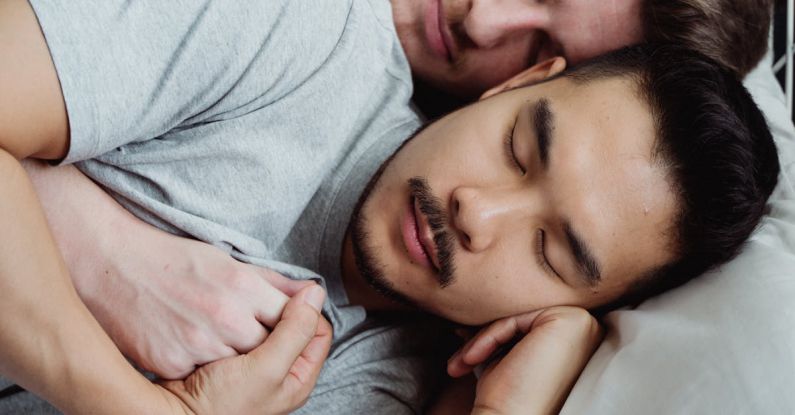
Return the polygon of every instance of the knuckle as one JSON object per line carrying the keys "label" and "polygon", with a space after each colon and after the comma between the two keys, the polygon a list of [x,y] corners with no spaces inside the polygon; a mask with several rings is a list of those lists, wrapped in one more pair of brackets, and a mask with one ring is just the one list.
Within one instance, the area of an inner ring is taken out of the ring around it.
{"label": "knuckle", "polygon": [[568,307],[563,310],[569,317],[578,321],[584,321],[591,318],[591,314],[583,308],[575,307]]}
{"label": "knuckle", "polygon": [[183,335],[183,342],[185,346],[186,350],[192,350],[197,351],[204,350],[208,347],[209,343],[207,336],[202,330],[196,327],[191,327],[184,330]]}
{"label": "knuckle", "polygon": [[554,322],[573,333],[579,333],[578,336],[583,341],[591,343],[601,339],[602,329],[597,319],[586,310],[581,308],[571,307],[563,310],[558,319]]}
{"label": "knuckle", "polygon": [[238,335],[245,330],[241,327],[243,324],[243,316],[239,315],[236,309],[230,305],[227,307],[219,306],[217,311],[212,318],[212,326],[221,333],[226,333],[232,335]]}
{"label": "knuckle", "polygon": [[218,295],[212,295],[208,293],[197,297],[194,309],[204,318],[208,318],[212,321],[213,318],[224,309],[223,305]]}

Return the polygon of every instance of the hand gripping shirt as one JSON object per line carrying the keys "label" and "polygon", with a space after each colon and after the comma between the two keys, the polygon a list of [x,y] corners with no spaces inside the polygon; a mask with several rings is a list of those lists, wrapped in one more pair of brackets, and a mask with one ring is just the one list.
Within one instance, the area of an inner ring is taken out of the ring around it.
{"label": "hand gripping shirt", "polygon": [[250,2],[214,0],[125,1],[33,0],[32,4],[41,25],[60,80],[69,116],[71,143],[65,163],[74,163],[125,207],[140,218],[167,231],[211,243],[240,260],[270,268],[296,279],[316,279],[329,290],[324,313],[336,330],[333,348],[310,400],[298,413],[420,413],[445,366],[431,333],[437,332],[425,319],[396,323],[368,316],[361,307],[348,305],[339,270],[342,241],[352,210],[371,175],[421,123],[409,103],[412,91],[410,68],[396,36],[389,3],[384,0],[274,0]]}

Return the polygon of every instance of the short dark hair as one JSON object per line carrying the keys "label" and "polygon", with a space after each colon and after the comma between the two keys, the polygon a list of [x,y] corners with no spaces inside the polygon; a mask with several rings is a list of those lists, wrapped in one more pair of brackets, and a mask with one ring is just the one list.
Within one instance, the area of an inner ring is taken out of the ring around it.
{"label": "short dark hair", "polygon": [[625,77],[634,81],[639,95],[651,108],[657,133],[654,146],[655,160],[667,169],[670,183],[678,199],[679,210],[671,231],[675,259],[670,263],[650,271],[628,290],[622,298],[605,308],[609,309],[635,302],[677,286],[733,258],[753,231],[766,211],[766,202],[776,184],[780,168],[776,148],[764,117],[734,72],[699,53],[680,46],[668,44],[646,44],[623,49],[595,59],[573,68],[563,75],[577,82],[589,82],[598,78]]}
{"label": "short dark hair", "polygon": [[766,52],[772,13],[773,0],[642,0],[641,18],[644,30],[645,40],[651,42],[666,42],[679,44],[701,53],[744,76],[759,62]]}

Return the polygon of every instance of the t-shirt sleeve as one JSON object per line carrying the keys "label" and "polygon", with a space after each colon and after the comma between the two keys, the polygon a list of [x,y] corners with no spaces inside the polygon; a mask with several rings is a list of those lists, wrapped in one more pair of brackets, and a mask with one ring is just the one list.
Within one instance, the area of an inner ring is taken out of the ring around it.
{"label": "t-shirt sleeve", "polygon": [[321,39],[307,26],[313,19],[301,19],[303,13],[323,13],[322,7],[310,8],[313,2],[280,0],[249,2],[227,1],[147,1],[135,2],[122,0],[84,1],[78,0],[31,0],[56,68],[68,112],[71,141],[66,163],[92,158],[125,144],[153,139],[169,131],[241,116],[263,106],[299,85],[316,67],[335,39]]}

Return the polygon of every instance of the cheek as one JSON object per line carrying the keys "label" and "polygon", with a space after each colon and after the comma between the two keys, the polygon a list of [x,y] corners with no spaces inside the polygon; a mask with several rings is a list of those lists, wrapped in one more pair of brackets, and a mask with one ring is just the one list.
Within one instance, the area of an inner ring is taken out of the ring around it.
{"label": "cheek", "polygon": [[493,141],[498,132],[483,133],[475,131],[460,132],[455,130],[440,131],[430,136],[422,137],[408,144],[395,160],[394,171],[389,175],[400,177],[400,180],[406,181],[412,177],[426,177],[434,194],[445,202],[455,187],[489,183],[497,181],[504,172],[500,167],[500,144],[485,141]]}
{"label": "cheek", "polygon": [[563,297],[559,287],[550,278],[536,270],[529,249],[520,251],[519,246],[525,245],[518,241],[515,245],[496,248],[487,253],[475,254],[461,250],[456,258],[457,280],[450,288],[451,297],[455,298],[458,306],[469,311],[468,315],[479,323],[552,305],[558,299]]}

